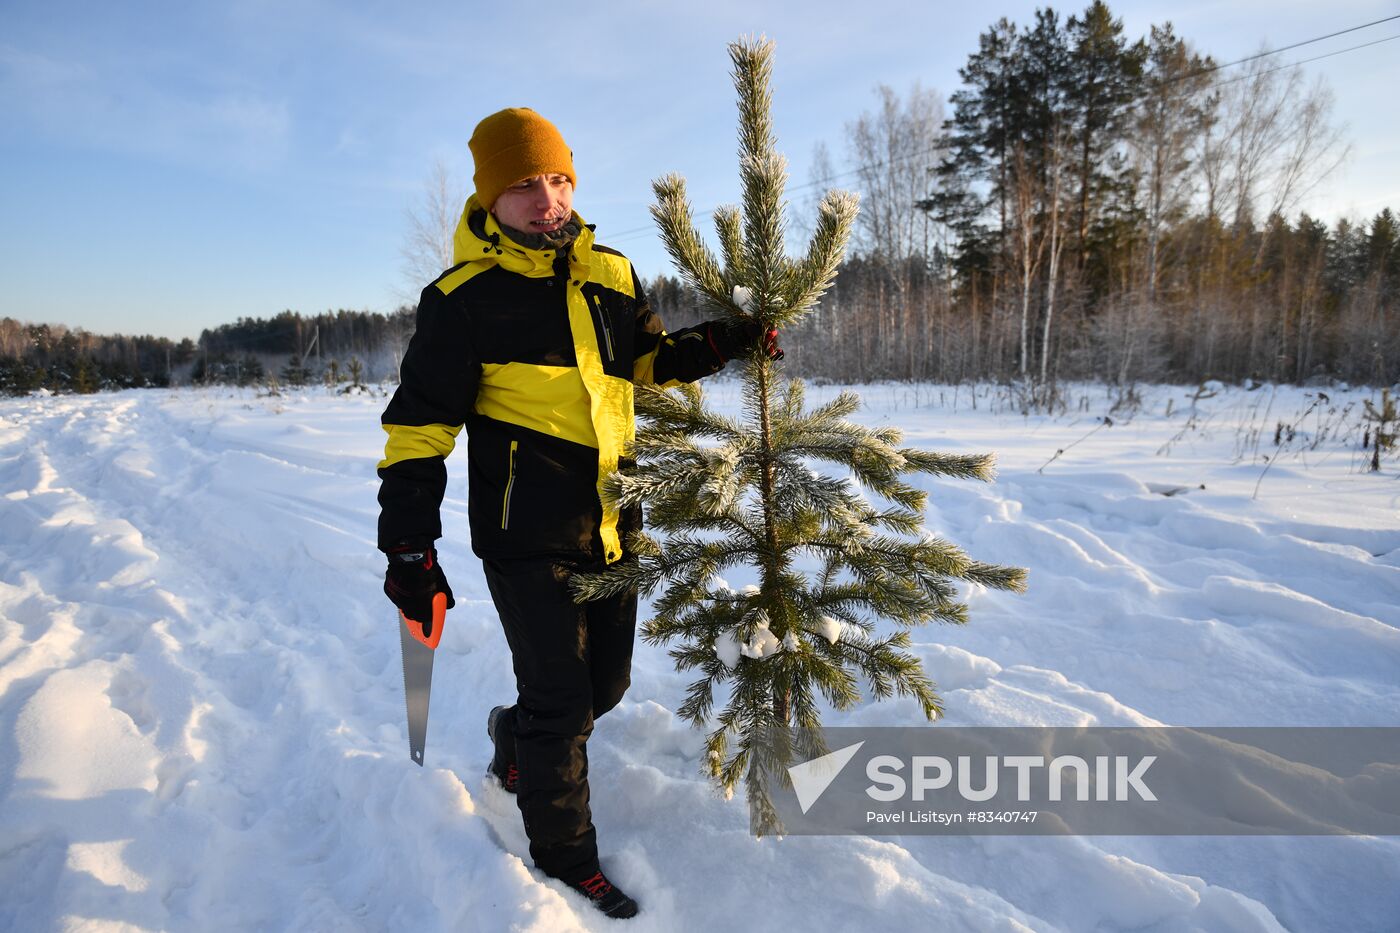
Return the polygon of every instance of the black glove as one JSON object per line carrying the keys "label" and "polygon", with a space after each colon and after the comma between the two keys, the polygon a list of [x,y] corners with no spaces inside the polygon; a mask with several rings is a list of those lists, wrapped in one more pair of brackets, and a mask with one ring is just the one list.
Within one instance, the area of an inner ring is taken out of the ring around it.
{"label": "black glove", "polygon": [[757,320],[712,321],[707,324],[710,345],[724,363],[737,357],[749,355],[761,342],[762,350],[770,360],[778,361],[784,358],[784,352],[778,345],[778,332],[776,328],[764,328]]}
{"label": "black glove", "polygon": [[422,624],[429,635],[433,619],[432,603],[434,594],[441,592],[446,595],[449,610],[456,604],[432,545],[422,547],[401,545],[387,551],[388,563],[385,577],[384,592],[406,617]]}

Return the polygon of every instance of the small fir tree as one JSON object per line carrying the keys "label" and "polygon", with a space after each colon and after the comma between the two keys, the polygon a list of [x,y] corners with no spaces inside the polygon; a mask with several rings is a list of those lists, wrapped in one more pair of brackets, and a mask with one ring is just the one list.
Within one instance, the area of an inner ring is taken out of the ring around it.
{"label": "small fir tree", "polygon": [[310,374],[303,361],[302,357],[296,353],[292,353],[289,357],[287,364],[281,369],[281,377],[284,383],[293,387],[304,387]]}
{"label": "small fir tree", "polygon": [[[991,456],[951,456],[901,446],[901,432],[891,427],[871,429],[847,420],[860,403],[852,392],[807,411],[802,381],[780,379],[779,368],[756,344],[743,361],[743,410],[737,420],[709,410],[698,385],[670,391],[638,386],[635,403],[643,419],[632,450],[638,466],[608,479],[603,493],[623,507],[645,504],[656,537],[637,533],[628,542],[637,559],[574,579],[579,599],[594,599],[636,586],[647,593],[665,585],[642,634],[652,645],[670,642],[678,670],[699,672],[678,715],[709,730],[706,768],[728,797],[743,777],[754,828],[759,834],[782,831],[769,797],[770,779],[784,780],[793,757],[822,754],[819,701],[841,710],[858,703],[862,678],[874,697],[912,696],[930,721],[942,712],[941,700],[909,646],[909,627],[933,621],[965,623],[967,610],[952,581],[962,580],[1002,589],[1022,589],[1025,571],[972,560],[921,527],[926,495],[904,478],[910,472],[990,480]],[[770,113],[771,41],[750,38],[729,46],[738,97],[743,208],[715,212],[723,262],[713,255],[695,229],[683,179],[673,175],[655,182],[653,214],[681,275],[711,309],[733,323],[788,328],[809,312],[834,279],[858,207],[854,195],[830,191],[820,204],[816,231],[804,257],[790,260],[784,246],[785,160],[776,152]],[[760,582],[735,593],[719,577],[736,566],[755,569]],[[856,480],[815,473],[811,461],[835,464]],[[716,714],[716,694],[727,685],[728,699]],[[871,504],[859,487],[875,492],[885,503]],[[894,631],[878,632],[880,620],[894,623]]]}
{"label": "small fir tree", "polygon": [[95,365],[89,357],[84,356],[76,359],[75,372],[72,379],[72,387],[75,392],[83,394],[91,394],[97,392],[99,387],[98,378]]}
{"label": "small fir tree", "polygon": [[[254,355],[247,353],[235,364],[235,381],[241,388],[256,384],[264,378],[265,372],[262,362]],[[301,384],[305,384],[305,372],[303,369],[303,375]]]}

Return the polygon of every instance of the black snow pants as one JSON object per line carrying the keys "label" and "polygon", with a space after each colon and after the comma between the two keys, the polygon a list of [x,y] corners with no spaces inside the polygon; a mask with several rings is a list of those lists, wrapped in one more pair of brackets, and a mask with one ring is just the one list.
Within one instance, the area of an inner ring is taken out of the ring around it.
{"label": "black snow pants", "polygon": [[566,582],[578,566],[542,560],[484,560],[485,575],[511,651],[519,698],[513,710],[506,709],[497,724],[497,747],[508,757],[512,744],[519,773],[517,798],[535,864],[546,874],[568,880],[590,876],[599,869],[595,830],[591,818],[586,744],[596,718],[617,706],[629,685],[637,609],[636,592],[579,605],[574,602]]}

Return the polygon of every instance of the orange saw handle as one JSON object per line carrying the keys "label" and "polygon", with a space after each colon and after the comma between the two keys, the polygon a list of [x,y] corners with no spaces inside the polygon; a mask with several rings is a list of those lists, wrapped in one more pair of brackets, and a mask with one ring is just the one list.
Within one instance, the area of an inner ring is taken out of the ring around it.
{"label": "orange saw handle", "polygon": [[435,650],[441,639],[444,627],[447,608],[447,594],[439,592],[432,597],[432,620],[426,627],[423,622],[410,619],[400,611],[400,618],[412,637],[430,649]]}

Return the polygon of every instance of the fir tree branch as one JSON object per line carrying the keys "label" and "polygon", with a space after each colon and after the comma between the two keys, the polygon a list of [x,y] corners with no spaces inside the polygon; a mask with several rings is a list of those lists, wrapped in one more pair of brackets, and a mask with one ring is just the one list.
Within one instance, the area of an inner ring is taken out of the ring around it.
{"label": "fir tree branch", "polygon": [[681,274],[690,286],[716,309],[727,311],[733,306],[718,264],[710,250],[700,238],[695,228],[692,212],[685,191],[685,181],[679,175],[671,174],[653,182],[653,190],[657,200],[650,210],[661,231],[663,242]]}
{"label": "fir tree branch", "polygon": [[780,424],[794,422],[802,418],[805,399],[805,387],[801,380],[794,378],[787,381],[782,390],[780,409],[776,414],[776,419]]}
{"label": "fir tree branch", "polygon": [[731,288],[732,299],[732,285],[747,281],[746,270],[743,253],[743,241],[741,217],[738,209],[731,206],[717,208],[714,214],[715,225],[721,245],[724,267],[723,274],[726,282]]}
{"label": "fir tree branch", "polygon": [[782,195],[787,180],[786,159],[775,153],[745,156],[741,161],[741,181],[745,215],[744,260],[748,272],[747,283],[752,291],[754,305],[746,313],[766,326],[776,326],[791,319],[784,302],[790,275],[788,262],[780,258],[786,253],[782,204]]}
{"label": "fir tree branch", "polygon": [[836,651],[829,644],[824,646],[819,643],[814,646],[813,650],[817,657],[813,664],[814,670],[813,680],[832,707],[838,710],[849,709],[857,704],[861,697],[856,678],[840,662],[844,660],[840,652]]}
{"label": "fir tree branch", "polygon": [[717,674],[711,673],[708,676],[692,683],[687,689],[687,699],[677,708],[677,715],[684,720],[701,725],[708,717],[712,709],[714,700],[714,685],[717,678]]}
{"label": "fir tree branch", "polygon": [[576,602],[583,603],[625,594],[632,591],[649,592],[657,580],[657,567],[660,562],[657,557],[634,560],[625,560],[609,566],[606,570],[597,573],[577,572],[569,577],[569,588]]}
{"label": "fir tree branch", "polygon": [[774,322],[780,326],[794,322],[812,308],[826,292],[835,278],[837,269],[843,256],[858,210],[858,199],[856,195],[838,191],[828,191],[820,204],[817,226],[806,257],[793,268],[790,280],[784,319]]}
{"label": "fir tree branch", "polygon": [[1005,566],[973,561],[962,576],[966,580],[997,589],[1023,592],[1026,588],[1027,571],[1023,568]]}
{"label": "fir tree branch", "polygon": [[861,518],[862,523],[872,527],[882,528],[899,534],[914,535],[919,533],[922,528],[922,509],[917,511],[899,506],[879,511],[869,510]]}
{"label": "fir tree branch", "polygon": [[785,160],[776,151],[776,142],[772,130],[770,85],[774,44],[769,40],[758,38],[733,42],[729,47],[735,87],[739,103],[739,159],[744,221],[744,264],[747,274],[744,282],[752,291],[756,306],[748,312],[767,326],[775,323],[774,314],[781,306],[787,273],[783,236],[782,195],[787,176]]}
{"label": "fir tree branch", "polygon": [[638,385],[634,391],[634,405],[638,413],[644,417],[645,423],[638,431],[638,438],[649,437],[658,432],[661,436],[681,436],[713,437],[723,441],[751,443],[752,437],[739,422],[705,408],[703,391],[698,384],[690,383],[671,389],[665,389],[652,385]]}
{"label": "fir tree branch", "polygon": [[994,455],[988,454],[962,455],[943,454],[931,451],[909,448],[900,451],[909,469],[931,474],[963,479],[974,479],[990,482],[995,479]]}

